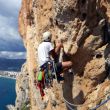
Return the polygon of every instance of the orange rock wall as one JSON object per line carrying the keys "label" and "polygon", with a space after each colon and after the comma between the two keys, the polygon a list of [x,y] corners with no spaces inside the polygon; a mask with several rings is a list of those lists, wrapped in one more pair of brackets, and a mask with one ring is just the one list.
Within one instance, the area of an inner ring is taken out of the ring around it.
{"label": "orange rock wall", "polygon": [[[64,47],[64,51],[70,55],[70,56],[63,59],[67,60],[71,60],[73,63],[73,67],[75,75],[73,76],[66,74],[64,75],[65,81],[63,85],[58,85],[52,88],[52,90],[57,100],[57,104],[54,108],[51,104],[51,101],[48,102],[47,110],[59,110],[63,108],[63,110],[67,109],[61,95],[63,95],[69,102],[82,105],[77,107],[78,110],[87,110],[96,105],[97,101],[95,103],[89,104],[85,106],[86,103],[92,101],[92,95],[96,99],[101,96],[97,93],[100,93],[101,88],[106,87],[110,88],[104,84],[109,83],[107,80],[107,76],[105,68],[105,61],[107,57],[106,53],[109,53],[109,44],[106,42],[104,45],[102,37],[103,37],[102,24],[100,23],[102,19],[106,19],[107,23],[110,23],[110,0],[23,0],[21,9],[19,15],[19,31],[24,41],[27,52],[27,67],[29,74],[30,82],[29,84],[30,88],[30,92],[31,110],[35,110],[39,109],[39,105],[36,101],[38,97],[37,97],[33,83],[34,78],[33,71],[38,66],[37,59],[37,50],[38,46],[41,41],[42,33],[46,31],[51,31],[53,36],[52,39],[53,42],[57,38],[63,39]],[[106,110],[109,110],[109,106],[105,105]],[[96,57],[99,55],[101,57]]]}

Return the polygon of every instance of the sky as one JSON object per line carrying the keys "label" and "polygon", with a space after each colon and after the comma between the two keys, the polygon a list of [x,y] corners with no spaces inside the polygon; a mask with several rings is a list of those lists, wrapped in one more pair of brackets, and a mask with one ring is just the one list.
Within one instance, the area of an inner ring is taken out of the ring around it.
{"label": "sky", "polygon": [[[19,12],[21,5],[21,1],[23,0],[0,0],[0,58],[4,57],[9,58],[23,58],[25,57],[25,53],[22,52],[25,52],[25,49],[21,38],[18,31],[18,18]],[[3,51],[5,52],[2,52]],[[16,53],[13,53],[14,52]]]}
{"label": "sky", "polygon": [[0,59],[5,59],[3,58],[10,59],[25,59],[26,57],[26,53],[24,52],[10,52],[4,51],[0,51]]}
{"label": "sky", "polygon": [[4,39],[8,38],[7,39],[9,38],[9,40],[14,39],[20,39],[20,37],[18,31],[18,15],[21,4],[21,0],[0,0],[0,39]]}

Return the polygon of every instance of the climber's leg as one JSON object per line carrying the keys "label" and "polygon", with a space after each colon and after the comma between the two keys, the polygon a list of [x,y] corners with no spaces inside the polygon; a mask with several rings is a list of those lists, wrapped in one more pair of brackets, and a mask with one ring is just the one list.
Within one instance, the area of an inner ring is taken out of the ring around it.
{"label": "climber's leg", "polygon": [[62,62],[62,68],[65,69],[65,68],[68,69],[72,67],[72,62],[70,61],[65,61],[67,62]]}
{"label": "climber's leg", "polygon": [[61,62],[56,64],[56,68],[58,68],[56,70],[57,74],[60,74],[64,71],[62,70],[66,70],[71,69],[72,65],[72,62],[71,61],[67,61],[65,62]]}
{"label": "climber's leg", "polygon": [[64,77],[61,76],[62,72],[63,74],[63,69],[61,61],[60,63],[57,63],[56,65],[56,69],[57,81],[59,82],[64,81]]}
{"label": "climber's leg", "polygon": [[56,68],[57,78],[58,81],[63,81],[64,79],[65,78],[60,75],[63,73],[63,70],[70,70],[71,72],[70,72],[68,73],[73,73],[73,71],[72,71],[71,70],[72,64],[72,62],[71,61],[67,61],[65,62],[61,62],[56,64]]}

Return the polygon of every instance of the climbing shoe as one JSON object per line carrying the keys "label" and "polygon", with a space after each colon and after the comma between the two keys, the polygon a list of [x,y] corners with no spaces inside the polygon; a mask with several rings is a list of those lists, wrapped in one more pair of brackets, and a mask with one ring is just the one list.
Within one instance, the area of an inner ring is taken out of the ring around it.
{"label": "climbing shoe", "polygon": [[74,72],[72,68],[71,68],[67,71],[71,74],[74,75]]}
{"label": "climbing shoe", "polygon": [[61,82],[59,81],[64,81],[64,77],[58,76],[57,75],[57,80],[59,84]]}

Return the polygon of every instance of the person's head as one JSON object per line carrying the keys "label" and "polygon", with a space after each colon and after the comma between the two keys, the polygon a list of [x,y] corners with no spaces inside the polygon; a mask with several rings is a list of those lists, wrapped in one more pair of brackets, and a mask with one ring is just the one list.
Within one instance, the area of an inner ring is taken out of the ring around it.
{"label": "person's head", "polygon": [[52,36],[51,32],[48,31],[43,33],[43,38],[42,36],[43,41],[47,41],[48,42],[49,41],[50,43]]}

